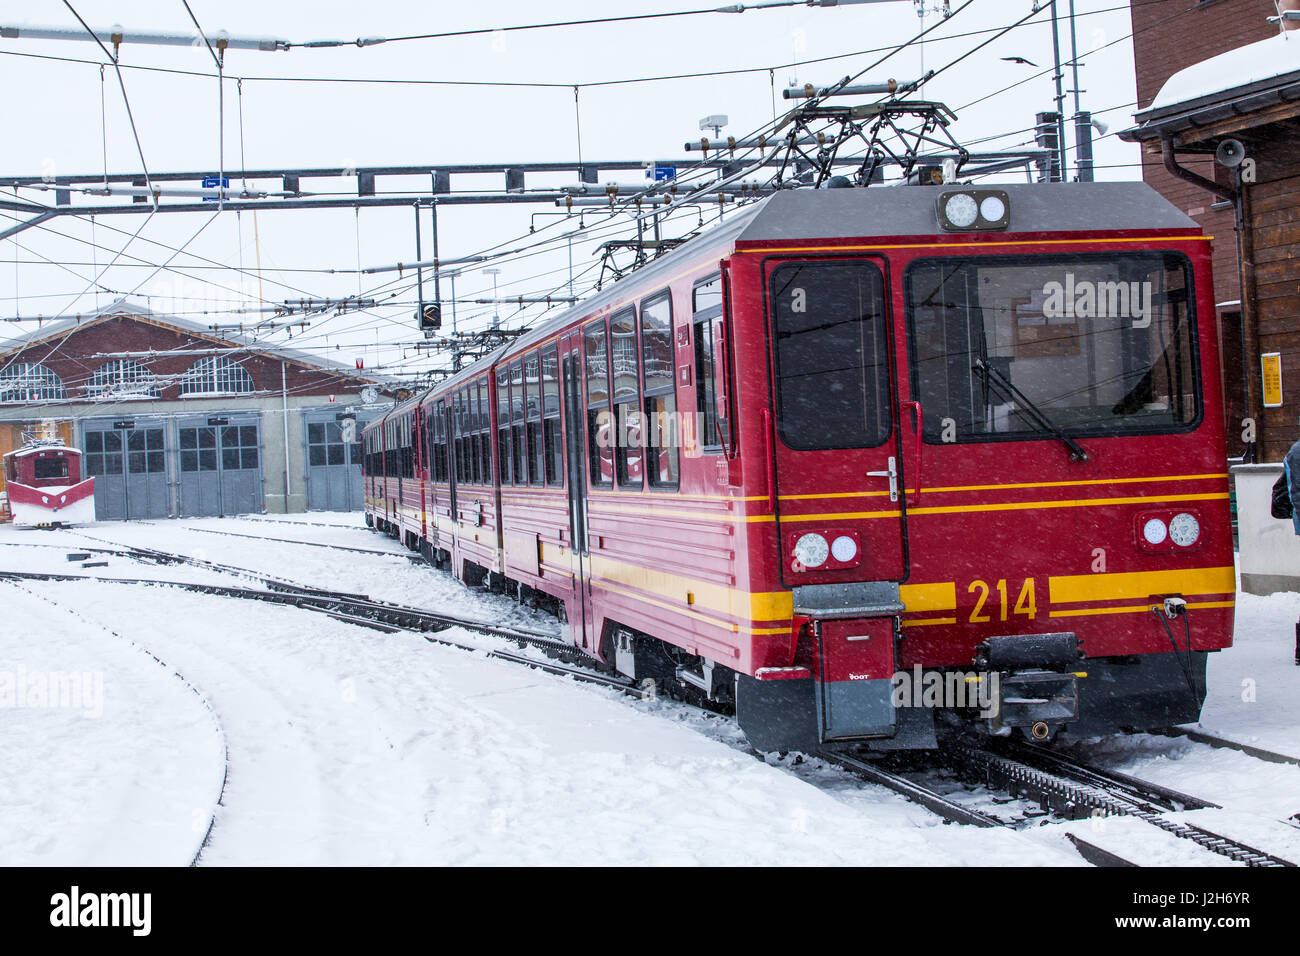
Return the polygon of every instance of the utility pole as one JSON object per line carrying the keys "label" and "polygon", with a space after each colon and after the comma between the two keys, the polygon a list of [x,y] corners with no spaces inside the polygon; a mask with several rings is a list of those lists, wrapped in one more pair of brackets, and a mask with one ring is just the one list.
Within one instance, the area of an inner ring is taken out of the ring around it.
{"label": "utility pole", "polygon": [[1057,128],[1056,138],[1057,164],[1062,180],[1065,175],[1066,166],[1065,147],[1064,104],[1063,74],[1060,53],[1059,26],[1057,12],[1057,0],[1050,0],[1053,45],[1056,113],[1055,121]]}
{"label": "utility pole", "polygon": [[1081,104],[1075,6],[1075,0],[1069,0],[1069,10],[1072,76],[1074,100],[1074,116],[1077,180],[1081,182],[1092,182],[1094,178],[1092,140],[1092,118],[1090,113],[1083,110]]}

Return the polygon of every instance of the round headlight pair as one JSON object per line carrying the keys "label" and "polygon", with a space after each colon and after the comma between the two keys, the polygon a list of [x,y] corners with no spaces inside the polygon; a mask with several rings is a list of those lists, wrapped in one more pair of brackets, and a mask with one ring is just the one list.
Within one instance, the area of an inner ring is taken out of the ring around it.
{"label": "round headlight pair", "polygon": [[1152,546],[1158,546],[1168,538],[1176,545],[1182,547],[1189,547],[1198,540],[1200,532],[1199,522],[1194,515],[1184,512],[1176,515],[1166,524],[1161,518],[1151,518],[1144,523],[1142,531],[1144,540]]}
{"label": "round headlight pair", "polygon": [[857,543],[849,535],[839,535],[829,544],[826,538],[818,533],[806,533],[798,539],[793,550],[793,557],[805,568],[816,568],[824,564],[832,555],[837,562],[846,563],[853,560],[857,555],[858,550]]}
{"label": "round headlight pair", "polygon": [[951,224],[959,228],[970,228],[981,216],[986,222],[995,223],[1002,221],[1006,211],[1006,205],[1000,197],[990,195],[977,202],[974,196],[964,193],[955,193],[946,199],[945,214]]}

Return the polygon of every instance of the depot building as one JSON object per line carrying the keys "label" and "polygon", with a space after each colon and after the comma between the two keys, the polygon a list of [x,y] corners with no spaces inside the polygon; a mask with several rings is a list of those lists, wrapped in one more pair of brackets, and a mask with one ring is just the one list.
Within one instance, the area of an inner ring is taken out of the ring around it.
{"label": "depot building", "polygon": [[117,304],[95,313],[49,323],[33,334],[0,344],[0,455],[23,445],[26,436],[58,437],[84,451],[85,474],[94,476],[97,519],[133,519],[359,509],[361,505],[360,434],[362,426],[392,403],[381,381],[360,371],[292,349],[255,343],[178,317],[152,313],[136,305]]}

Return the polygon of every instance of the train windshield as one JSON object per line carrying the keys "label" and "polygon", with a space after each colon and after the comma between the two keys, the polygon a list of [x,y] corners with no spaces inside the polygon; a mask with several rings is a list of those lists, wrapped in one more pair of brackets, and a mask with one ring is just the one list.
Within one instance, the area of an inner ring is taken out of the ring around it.
{"label": "train windshield", "polygon": [[1195,326],[1190,265],[1180,254],[1134,253],[1118,255],[1097,255],[926,259],[912,263],[905,274],[913,386],[924,406],[925,437],[930,442],[979,441],[1059,435],[1093,436],[1180,431],[1194,426],[1200,418],[1200,392],[1195,366]]}
{"label": "train windshield", "polygon": [[875,447],[886,441],[892,432],[890,371],[883,274],[875,264],[860,259],[782,263],[771,274],[771,299],[774,322],[779,433],[786,447],[798,450]]}
{"label": "train windshield", "polygon": [[68,461],[64,458],[37,458],[34,462],[34,480],[65,478],[68,476]]}

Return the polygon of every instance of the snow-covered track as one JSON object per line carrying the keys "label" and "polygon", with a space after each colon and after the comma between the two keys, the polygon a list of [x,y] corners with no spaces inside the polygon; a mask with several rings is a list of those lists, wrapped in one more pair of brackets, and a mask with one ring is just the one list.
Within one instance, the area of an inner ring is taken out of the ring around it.
{"label": "snow-covered track", "polygon": [[1008,826],[1004,822],[981,812],[961,805],[936,791],[874,763],[843,753],[832,751],[822,751],[815,754],[818,758],[836,765],[865,781],[883,786],[901,795],[950,822],[985,828]]}
{"label": "snow-covered track", "polygon": [[[431,642],[516,663],[549,673],[612,688],[634,696],[644,696],[648,694],[628,679],[606,675],[573,663],[589,659],[571,645],[524,629],[507,627],[422,609],[374,601],[365,596],[284,585],[266,590],[163,579],[126,578],[50,572],[0,571],[0,580],[91,581],[108,584],[166,587],[223,597],[267,602],[320,612],[342,621],[389,632],[403,631],[416,632]],[[562,661],[558,663],[496,649],[486,649],[432,635],[456,627],[530,646]]]}
{"label": "snow-covered track", "polygon": [[944,749],[945,756],[964,771],[980,777],[990,787],[1037,799],[1057,813],[1071,819],[1078,819],[1094,815],[1134,817],[1178,838],[1189,840],[1209,851],[1251,867],[1295,867],[1295,863],[1199,826],[1169,817],[1171,812],[1190,808],[1186,800],[1202,808],[1216,805],[1172,791],[1177,797],[1159,795],[1167,789],[1144,783],[1141,788],[1134,788],[1134,779],[1063,760],[1047,768],[1048,761],[1033,759],[1032,763],[965,743],[951,742]]}
{"label": "snow-covered track", "polygon": [[101,622],[92,620],[73,607],[24,586],[18,579],[21,575],[14,572],[5,572],[2,577],[11,586],[60,610],[124,642],[147,656],[166,671],[196,697],[209,716],[220,743],[223,763],[220,785],[204,828],[202,837],[188,861],[188,866],[196,867],[210,844],[219,810],[225,806],[225,795],[230,773],[230,753],[227,735],[219,715],[207,695],[180,671],[149,648],[109,627]]}
{"label": "snow-covered track", "polygon": [[1219,749],[1230,749],[1260,760],[1272,763],[1300,766],[1300,758],[1279,753],[1201,731],[1180,727],[1171,727],[1151,732],[1174,738],[1183,738]]}
{"label": "snow-covered track", "polygon": [[[418,564],[426,564],[426,560],[419,554],[406,551],[393,551],[337,545],[328,543],[270,537],[210,529],[190,527],[186,529],[193,532],[226,536],[268,542],[326,548],[337,551],[342,551],[402,559]],[[341,526],[325,526],[329,527],[343,527]]]}

